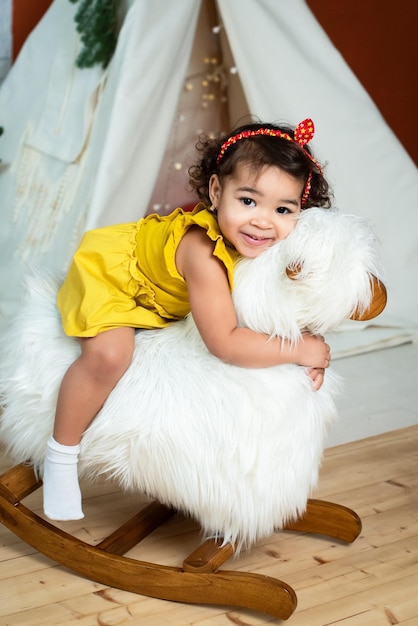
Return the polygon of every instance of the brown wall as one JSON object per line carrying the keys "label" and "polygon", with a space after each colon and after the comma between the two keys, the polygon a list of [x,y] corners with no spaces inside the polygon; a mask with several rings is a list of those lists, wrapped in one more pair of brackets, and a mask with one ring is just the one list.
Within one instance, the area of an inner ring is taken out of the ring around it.
{"label": "brown wall", "polygon": [[417,40],[418,0],[399,0],[395,3],[391,0],[307,0],[307,3],[328,35],[373,99],[385,119],[418,165],[418,126],[417,122],[418,102],[418,83],[417,79],[418,49]]}
{"label": "brown wall", "polygon": [[30,33],[42,17],[52,3],[52,0],[13,0],[12,7],[12,27],[13,47],[12,54],[13,60],[15,60],[25,40]]}
{"label": "brown wall", "polygon": [[[416,120],[418,108],[418,84],[416,70],[418,63],[418,51],[416,29],[418,21],[418,0],[399,0],[395,3],[391,0],[307,0],[308,4],[322,26],[375,102],[386,120],[414,160],[418,165],[418,124]],[[51,4],[52,0],[13,0],[13,59],[16,57],[25,39]]]}

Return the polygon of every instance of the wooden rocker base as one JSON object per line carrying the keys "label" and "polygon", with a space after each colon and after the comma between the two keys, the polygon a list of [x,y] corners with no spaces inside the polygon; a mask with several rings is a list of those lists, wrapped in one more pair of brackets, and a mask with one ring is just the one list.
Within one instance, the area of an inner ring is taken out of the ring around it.
{"label": "wooden rocker base", "polygon": [[[289,618],[296,608],[297,600],[294,590],[284,582],[268,576],[244,572],[219,570],[222,564],[235,553],[232,544],[223,545],[220,540],[208,539],[185,559],[182,568],[149,563],[123,556],[129,550],[176,513],[175,511],[157,502],[153,502],[124,524],[95,547],[76,538],[49,523],[23,505],[20,501],[42,485],[29,465],[20,464],[0,476],[0,522],[21,539],[52,560],[87,578],[102,584],[150,597],[186,603],[228,605],[250,609],[268,614],[282,620]],[[286,526],[283,530],[289,530],[322,534],[347,542],[353,542],[361,532],[361,521],[355,512],[343,506],[319,500],[309,500],[306,511],[302,517]]]}

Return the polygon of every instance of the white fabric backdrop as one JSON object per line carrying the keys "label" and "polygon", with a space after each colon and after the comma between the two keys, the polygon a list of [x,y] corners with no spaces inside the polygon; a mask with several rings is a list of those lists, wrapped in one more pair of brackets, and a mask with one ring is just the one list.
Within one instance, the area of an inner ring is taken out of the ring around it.
{"label": "white fabric backdrop", "polygon": [[[1,121],[7,131],[0,141],[0,207],[2,224],[0,238],[0,300],[3,323],[18,306],[24,275],[33,265],[55,270],[65,267],[83,230],[94,226],[137,219],[146,211],[172,123],[191,50],[200,3],[194,0],[178,0],[175,4],[160,0],[133,0],[120,35],[117,50],[108,70],[78,70],[73,66],[80,45],[73,24],[74,6],[66,0],[57,0],[32,34],[0,90]],[[416,168],[384,121],[379,112],[302,0],[243,0],[239,2],[217,0],[251,112],[262,119],[295,123],[308,116],[313,117],[318,131],[313,145],[320,160],[329,162],[328,173],[336,193],[336,204],[345,211],[369,216],[381,240],[390,304],[377,323],[415,331],[418,325],[418,296],[416,287],[418,178]]]}
{"label": "white fabric backdrop", "polygon": [[120,34],[117,50],[107,71],[96,68],[79,70],[74,66],[80,45],[73,21],[75,6],[67,0],[56,0],[28,39],[12,69],[0,89],[0,116],[6,132],[0,142],[0,209],[1,215],[0,248],[0,314],[2,325],[6,325],[19,303],[25,274],[34,266],[55,271],[65,267],[83,231],[94,226],[139,219],[146,211],[168,137],[190,55],[200,3],[190,0],[168,3],[164,0],[141,0],[132,2]]}

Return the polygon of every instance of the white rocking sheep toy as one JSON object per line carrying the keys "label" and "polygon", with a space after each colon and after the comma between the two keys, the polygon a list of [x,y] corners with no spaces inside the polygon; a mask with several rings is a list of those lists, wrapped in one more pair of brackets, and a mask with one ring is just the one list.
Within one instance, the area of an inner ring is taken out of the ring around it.
{"label": "white rocking sheep toy", "polygon": [[[217,536],[240,547],[249,546],[302,514],[317,479],[327,426],[336,416],[334,401],[339,385],[338,377],[328,369],[322,389],[313,392],[305,369],[292,364],[262,369],[244,369],[221,362],[206,350],[190,314],[187,318],[162,330],[137,332],[135,356],[129,368],[83,437],[80,458],[80,474],[92,478],[103,474],[117,481],[126,490],[140,491],[198,520],[206,536]],[[314,208],[303,212],[290,236],[254,259],[243,259],[236,267],[233,297],[240,324],[267,334],[296,340],[304,329],[321,334],[333,329],[356,311],[368,310],[373,296],[372,276],[380,276],[374,235],[366,220],[331,209]],[[66,369],[78,355],[78,341],[64,336],[55,303],[56,281],[37,277],[29,281],[27,301],[7,338],[1,370],[0,390],[3,408],[0,427],[0,439],[17,462],[30,461],[41,473],[46,443],[52,430],[57,391]],[[289,278],[289,268],[297,274]]]}

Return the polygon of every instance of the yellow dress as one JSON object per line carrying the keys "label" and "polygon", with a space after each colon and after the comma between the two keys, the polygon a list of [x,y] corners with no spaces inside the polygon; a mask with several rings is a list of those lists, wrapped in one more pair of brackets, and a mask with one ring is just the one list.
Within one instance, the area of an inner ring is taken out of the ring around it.
{"label": "yellow dress", "polygon": [[57,302],[61,315],[65,333],[70,336],[91,337],[105,330],[125,326],[137,328],[161,328],[186,316],[190,311],[186,282],[178,272],[175,263],[175,255],[179,242],[190,227],[196,225],[204,229],[215,245],[213,253],[225,266],[231,291],[233,287],[233,272],[238,253],[224,241],[215,216],[202,204],[198,204],[192,212],[185,212],[179,208],[167,216],[151,215],[136,222],[111,226],[88,231],[84,236],[74,258],[66,278],[58,294]]}

